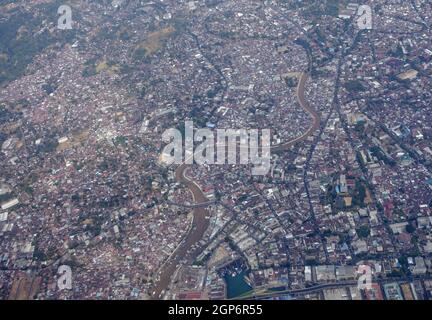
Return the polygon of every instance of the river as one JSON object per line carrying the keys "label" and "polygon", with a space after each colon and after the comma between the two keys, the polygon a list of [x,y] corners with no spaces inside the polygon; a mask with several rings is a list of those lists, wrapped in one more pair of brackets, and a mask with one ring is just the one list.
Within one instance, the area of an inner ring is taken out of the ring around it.
{"label": "river", "polygon": [[[182,242],[171,256],[169,260],[163,265],[159,272],[158,277],[152,291],[151,297],[154,299],[160,299],[163,295],[164,291],[168,288],[172,277],[181,261],[185,258],[191,262],[202,252],[199,247],[191,252],[189,252],[192,247],[197,244],[202,238],[209,225],[209,211],[205,208],[195,208],[193,212],[193,220],[191,229]],[[319,128],[320,120],[320,116],[307,102],[304,95],[305,85],[309,75],[304,71],[300,76],[296,94],[298,102],[303,108],[313,119],[313,123],[306,133],[299,137],[283,144],[272,147],[272,151],[277,152],[288,150],[295,144],[305,140],[315,132]],[[176,180],[186,186],[193,195],[193,199],[196,204],[202,204],[208,202],[208,200],[196,182],[192,181],[185,175],[188,165],[183,164],[177,168],[175,174]]]}

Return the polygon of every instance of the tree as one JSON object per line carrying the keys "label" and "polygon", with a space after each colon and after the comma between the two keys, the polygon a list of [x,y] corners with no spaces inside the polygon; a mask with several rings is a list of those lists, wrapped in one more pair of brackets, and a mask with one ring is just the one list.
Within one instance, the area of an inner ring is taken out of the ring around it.
{"label": "tree", "polygon": [[368,238],[370,234],[370,228],[367,226],[361,226],[360,228],[356,230],[357,233],[360,238]]}
{"label": "tree", "polygon": [[408,224],[406,227],[406,232],[410,234],[414,233],[416,229],[412,224]]}

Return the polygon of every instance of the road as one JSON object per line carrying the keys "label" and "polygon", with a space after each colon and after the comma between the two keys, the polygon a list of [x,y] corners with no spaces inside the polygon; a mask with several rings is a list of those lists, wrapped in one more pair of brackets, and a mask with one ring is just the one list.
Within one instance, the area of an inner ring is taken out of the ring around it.
{"label": "road", "polygon": [[[317,284],[308,288],[291,290],[281,291],[272,293],[268,293],[260,295],[256,295],[252,294],[250,296],[242,298],[242,300],[255,299],[259,299],[274,298],[283,295],[291,295],[293,296],[309,294],[313,293],[320,292],[327,289],[333,289],[344,288],[352,286],[358,286],[358,281],[342,281],[331,283],[327,283]],[[417,277],[392,278],[384,279],[380,279],[373,281],[374,284],[378,284],[382,286],[389,283],[404,283],[411,282],[415,280],[431,280],[431,276],[421,276]]]}
{"label": "road", "polygon": [[[200,254],[201,250],[196,246],[203,236],[209,225],[209,214],[206,208],[200,205],[206,205],[209,201],[205,196],[198,184],[186,176],[186,171],[189,165],[183,164],[176,169],[175,176],[176,180],[184,185],[189,189],[193,196],[193,200],[196,206],[193,211],[193,222],[189,232],[165,264],[160,268],[151,296],[155,299],[160,299],[170,284],[172,276],[175,272],[182,260],[186,259],[191,262]],[[308,74],[304,72],[300,75],[296,93],[298,102],[303,108],[312,117],[313,122],[309,129],[301,136],[283,144],[277,145],[271,148],[273,152],[280,152],[288,150],[297,143],[304,141],[314,133],[320,127],[320,116],[307,102],[304,95],[305,85],[308,78]]]}

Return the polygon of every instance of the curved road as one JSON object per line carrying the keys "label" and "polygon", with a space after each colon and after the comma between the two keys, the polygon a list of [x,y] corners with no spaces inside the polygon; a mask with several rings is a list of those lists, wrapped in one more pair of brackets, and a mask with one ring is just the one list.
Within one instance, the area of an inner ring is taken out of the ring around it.
{"label": "curved road", "polygon": [[[196,207],[193,212],[193,220],[191,228],[188,233],[171,256],[160,269],[154,286],[152,292],[152,298],[156,299],[160,299],[170,284],[172,275],[174,274],[182,260],[185,258],[192,261],[198,256],[201,251],[198,247],[195,247],[202,238],[209,225],[209,212],[203,207]],[[280,145],[273,146],[271,151],[278,152],[288,150],[295,144],[305,140],[315,132],[319,128],[320,122],[320,116],[307,102],[304,96],[305,85],[309,75],[304,71],[300,76],[297,91],[297,99],[299,103],[308,114],[313,118],[313,122],[310,128],[302,136]],[[177,168],[175,174],[176,180],[184,185],[189,189],[193,196],[194,203],[198,205],[208,203],[208,201],[198,184],[193,181],[186,176],[186,171],[189,166],[184,164]]]}

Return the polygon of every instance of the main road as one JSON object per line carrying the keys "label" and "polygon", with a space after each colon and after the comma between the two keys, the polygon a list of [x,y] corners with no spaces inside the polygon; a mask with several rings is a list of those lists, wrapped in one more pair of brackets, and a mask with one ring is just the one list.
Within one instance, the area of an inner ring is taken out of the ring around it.
{"label": "main road", "polygon": [[[200,254],[201,250],[196,246],[202,238],[209,225],[209,211],[204,207],[196,207],[193,211],[193,218],[192,225],[185,237],[174,252],[159,270],[157,276],[151,295],[153,299],[160,299],[171,283],[172,277],[182,260],[186,259],[192,261]],[[298,102],[306,112],[310,115],[313,120],[312,124],[306,132],[301,136],[282,144],[273,146],[271,149],[275,152],[281,152],[289,149],[296,144],[305,140],[313,134],[320,127],[320,116],[307,102],[304,95],[305,85],[309,75],[304,71],[299,78],[296,94]],[[189,189],[193,196],[194,203],[198,205],[202,205],[209,202],[198,184],[186,176],[189,165],[183,164],[176,169],[175,176],[176,180],[184,185]]]}

